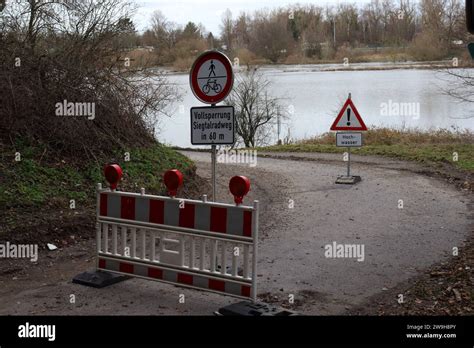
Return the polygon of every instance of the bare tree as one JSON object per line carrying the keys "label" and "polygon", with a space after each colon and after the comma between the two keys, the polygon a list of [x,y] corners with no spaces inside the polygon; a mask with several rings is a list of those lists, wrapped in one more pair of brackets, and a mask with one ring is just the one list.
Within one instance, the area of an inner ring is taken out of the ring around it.
{"label": "bare tree", "polygon": [[233,32],[235,40],[235,45],[237,49],[242,48],[248,48],[249,44],[251,40],[250,35],[250,26],[251,20],[249,16],[245,13],[241,13],[235,22]]}
{"label": "bare tree", "polygon": [[271,83],[263,74],[254,69],[251,69],[237,76],[234,88],[227,100],[227,103],[235,107],[237,133],[241,138],[246,147],[253,147],[267,144],[271,141],[269,132],[276,123],[278,118],[283,119],[288,117],[284,110],[280,98],[274,97],[269,94]]}
{"label": "bare tree", "polygon": [[363,15],[367,30],[367,42],[375,44],[380,45],[382,41],[383,26],[384,14],[382,6],[380,0],[373,0],[366,5],[363,11]]}
{"label": "bare tree", "polygon": [[[455,100],[461,103],[474,103],[474,75],[470,69],[447,69],[446,74],[440,77],[440,78],[445,80],[448,84],[449,87],[443,89],[444,94],[451,96]],[[467,115],[463,118],[474,118],[474,116]]]}
{"label": "bare tree", "polygon": [[463,5],[460,0],[445,0],[443,8],[444,8],[444,30],[443,34],[445,37],[449,45],[451,45],[453,40],[457,40],[461,39],[463,40],[467,37],[467,33],[465,29],[465,13]]}
{"label": "bare tree", "polygon": [[176,38],[177,24],[168,20],[161,11],[157,10],[152,14],[151,21],[151,27],[155,40],[155,47],[159,50],[164,50],[169,51],[176,43]]}
{"label": "bare tree", "polygon": [[226,9],[222,16],[221,24],[220,26],[222,39],[226,46],[226,50],[231,51],[233,48],[233,28],[234,26],[232,16],[232,12],[228,9]]}
{"label": "bare tree", "polygon": [[291,33],[287,30],[288,18],[288,14],[281,12],[270,13],[267,11],[260,11],[255,14],[255,16],[252,27],[252,38],[250,47],[252,51],[265,58],[270,60],[275,63],[282,57],[286,56],[290,47],[295,42]]}
{"label": "bare tree", "polygon": [[358,19],[358,11],[356,6],[352,4],[348,4],[340,3],[337,9],[336,24],[336,41],[340,43],[352,43],[357,40],[357,35],[354,35],[357,33],[359,20]]}

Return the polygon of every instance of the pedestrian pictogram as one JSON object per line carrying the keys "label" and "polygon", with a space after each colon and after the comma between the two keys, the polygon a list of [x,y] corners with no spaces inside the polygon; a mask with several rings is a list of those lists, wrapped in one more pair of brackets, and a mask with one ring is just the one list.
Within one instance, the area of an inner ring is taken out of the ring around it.
{"label": "pedestrian pictogram", "polygon": [[211,71],[209,75],[209,77],[213,74],[215,76],[216,76],[215,71],[215,66],[213,61],[212,59],[210,65],[209,70]]}
{"label": "pedestrian pictogram", "polygon": [[215,104],[226,98],[232,88],[233,82],[233,74],[231,62],[224,54],[217,51],[207,51],[197,58],[191,70],[190,77],[190,82],[191,88],[195,96],[202,102],[210,104]]}

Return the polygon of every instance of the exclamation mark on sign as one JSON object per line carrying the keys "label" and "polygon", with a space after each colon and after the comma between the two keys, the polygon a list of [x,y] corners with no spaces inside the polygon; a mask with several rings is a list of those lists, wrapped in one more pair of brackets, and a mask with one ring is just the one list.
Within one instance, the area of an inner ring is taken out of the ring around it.
{"label": "exclamation mark on sign", "polygon": [[350,126],[351,124],[350,120],[351,114],[351,110],[349,107],[347,110],[347,126]]}

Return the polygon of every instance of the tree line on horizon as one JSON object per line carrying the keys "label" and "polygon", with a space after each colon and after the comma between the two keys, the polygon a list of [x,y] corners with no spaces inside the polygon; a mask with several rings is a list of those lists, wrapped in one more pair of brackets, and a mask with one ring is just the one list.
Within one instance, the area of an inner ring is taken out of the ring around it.
{"label": "tree line on horizon", "polygon": [[369,52],[382,54],[387,50],[408,53],[400,58],[409,57],[416,60],[433,60],[442,59],[459,52],[461,44],[466,41],[468,34],[465,28],[464,2],[460,0],[373,0],[367,4],[341,3],[336,6],[322,6],[311,4],[282,7],[271,10],[266,9],[235,14],[228,9],[222,15],[219,34],[208,32],[202,24],[190,22],[182,27],[166,17],[158,10],[152,14],[149,26],[142,34],[135,34],[133,45],[147,47],[153,50],[152,64],[157,65],[174,65],[178,67],[188,68],[198,53],[208,49],[215,48],[225,52],[233,59],[238,57],[241,63],[295,63],[336,60],[363,54]]}

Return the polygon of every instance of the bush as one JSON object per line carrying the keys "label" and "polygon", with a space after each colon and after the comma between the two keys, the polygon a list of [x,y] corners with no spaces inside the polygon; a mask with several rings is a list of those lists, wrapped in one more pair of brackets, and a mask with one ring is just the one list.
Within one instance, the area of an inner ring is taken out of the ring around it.
{"label": "bush", "polygon": [[196,58],[189,57],[187,58],[177,58],[173,64],[173,68],[178,71],[185,72],[189,72],[195,59]]}
{"label": "bush", "polygon": [[439,60],[443,58],[447,55],[448,51],[446,46],[438,36],[432,33],[428,32],[423,32],[418,34],[410,45],[409,50],[410,55],[414,57],[417,60],[422,61]]}
{"label": "bush", "polygon": [[235,53],[235,57],[239,59],[239,64],[242,65],[252,65],[253,63],[256,59],[257,58],[255,54],[248,49],[246,48],[239,48]]}
{"label": "bush", "polygon": [[[131,13],[126,0],[86,0],[66,3],[24,2],[8,2],[4,14],[3,29],[0,33],[0,85],[1,100],[0,109],[0,142],[16,145],[17,139],[45,147],[48,155],[66,156],[70,158],[95,158],[101,154],[112,154],[115,150],[149,145],[155,142],[152,130],[157,112],[164,112],[170,101],[176,98],[174,90],[160,74],[134,68],[133,62],[126,60],[130,53],[118,44],[122,35],[129,35],[134,29],[129,18]],[[65,103],[73,115],[65,116],[65,110],[60,109]],[[86,109],[91,112],[85,117],[80,116]],[[33,27],[27,27],[29,22],[33,23]],[[49,31],[43,31],[43,27],[48,27]]]}
{"label": "bush", "polygon": [[353,54],[352,50],[348,44],[344,44],[338,48],[335,54],[335,56],[334,58],[338,61],[339,61],[343,62],[344,58],[348,58],[350,61],[353,56]]}
{"label": "bush", "polygon": [[286,58],[283,63],[286,64],[305,64],[308,59],[298,54],[292,54],[287,57]]}

